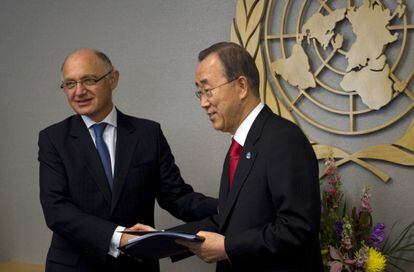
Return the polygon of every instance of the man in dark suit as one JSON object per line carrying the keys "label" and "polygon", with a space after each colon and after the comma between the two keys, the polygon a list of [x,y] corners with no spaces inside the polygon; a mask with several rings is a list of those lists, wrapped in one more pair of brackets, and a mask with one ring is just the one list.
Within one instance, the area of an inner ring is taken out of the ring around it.
{"label": "man in dark suit", "polygon": [[92,49],[80,49],[69,55],[62,66],[62,88],[66,94],[69,104],[77,114],[70,117],[41,131],[39,135],[40,187],[40,198],[47,225],[54,232],[46,260],[46,271],[159,271],[158,262],[139,262],[119,254],[118,246],[125,244],[131,236],[119,232],[140,222],[154,226],[154,202],[156,198],[159,205],[178,218],[186,221],[199,220],[217,212],[217,200],[194,192],[190,185],[185,184],[175,163],[171,151],[158,123],[125,115],[113,107],[112,94],[118,83],[119,74],[105,54]]}
{"label": "man in dark suit", "polygon": [[233,141],[224,163],[219,194],[219,214],[204,220],[177,227],[176,230],[196,232],[206,238],[201,244],[179,241],[206,262],[218,262],[216,271],[322,271],[322,265],[318,239],[320,216],[320,197],[317,160],[310,144],[300,129],[294,124],[276,115],[266,106],[259,102],[259,75],[254,61],[245,49],[236,44],[224,42],[215,44],[201,52],[195,78],[197,90],[196,94],[215,129],[233,135]]}

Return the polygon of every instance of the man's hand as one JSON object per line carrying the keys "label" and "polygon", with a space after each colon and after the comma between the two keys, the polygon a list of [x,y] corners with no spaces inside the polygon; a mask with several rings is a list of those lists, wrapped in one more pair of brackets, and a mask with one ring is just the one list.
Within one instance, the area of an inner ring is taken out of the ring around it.
{"label": "man's hand", "polygon": [[157,231],[156,229],[148,225],[140,224],[142,223],[137,223],[137,224],[127,229],[127,230],[138,231]]}
{"label": "man's hand", "polygon": [[137,236],[135,235],[134,235],[123,233],[121,237],[120,244],[121,247],[127,244],[129,240]]}
{"label": "man's hand", "polygon": [[196,234],[205,238],[205,240],[201,243],[197,243],[180,239],[175,240],[177,243],[189,248],[189,250],[195,254],[205,262],[210,263],[228,259],[227,252],[226,254],[224,243],[224,236],[220,234],[211,232],[201,231]]}
{"label": "man's hand", "polygon": [[[127,230],[138,231],[157,231],[153,227],[139,223],[137,223],[137,224],[129,228],[125,229],[127,232]],[[135,235],[124,233],[123,233],[121,237],[120,244],[120,246],[123,246],[128,243],[129,240],[137,236]]]}

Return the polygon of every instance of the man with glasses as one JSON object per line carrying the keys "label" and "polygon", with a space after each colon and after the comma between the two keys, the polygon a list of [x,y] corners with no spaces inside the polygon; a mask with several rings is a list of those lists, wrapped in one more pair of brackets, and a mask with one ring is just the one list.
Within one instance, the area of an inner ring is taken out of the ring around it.
{"label": "man with glasses", "polygon": [[317,160],[310,144],[300,129],[294,124],[276,115],[266,106],[259,101],[259,75],[254,61],[245,49],[234,43],[222,42],[213,45],[199,53],[200,62],[196,71],[195,82],[197,89],[195,93],[214,128],[232,135],[232,143],[224,163],[220,187],[218,214],[204,220],[176,227],[175,230],[196,232],[206,240],[202,243],[179,241],[206,262],[218,262],[216,271],[322,271],[322,265],[318,239],[320,215],[320,198]]}
{"label": "man with glasses", "polygon": [[118,246],[124,245],[132,235],[120,233],[128,227],[140,226],[138,222],[154,226],[154,203],[156,198],[161,207],[167,210],[177,218],[187,221],[198,220],[215,213],[217,209],[217,200],[194,192],[191,186],[184,183],[167,142],[158,123],[125,115],[114,107],[112,94],[118,83],[119,73],[104,53],[90,49],[80,49],[69,55],[65,60],[61,69],[63,79],[60,86],[63,90],[71,107],[77,114],[70,117],[41,131],[39,135],[40,187],[40,198],[47,225],[54,232],[46,260],[46,271],[159,271],[158,262],[144,261],[139,262],[119,254]]}

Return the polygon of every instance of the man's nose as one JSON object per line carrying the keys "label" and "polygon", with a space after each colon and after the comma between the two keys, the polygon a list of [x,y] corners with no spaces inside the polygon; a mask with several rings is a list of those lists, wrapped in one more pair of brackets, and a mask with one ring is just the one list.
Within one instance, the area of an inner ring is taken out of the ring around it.
{"label": "man's nose", "polygon": [[205,94],[203,95],[201,95],[200,100],[200,106],[203,108],[207,108],[210,104],[209,100],[208,99]]}
{"label": "man's nose", "polygon": [[82,95],[86,93],[86,89],[83,83],[81,82],[83,81],[79,81],[76,83],[75,90],[75,94],[78,95]]}

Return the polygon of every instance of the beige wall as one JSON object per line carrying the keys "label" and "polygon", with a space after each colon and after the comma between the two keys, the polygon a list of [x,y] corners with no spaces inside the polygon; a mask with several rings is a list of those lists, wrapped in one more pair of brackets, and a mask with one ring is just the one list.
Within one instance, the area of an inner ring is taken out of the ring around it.
{"label": "beige wall", "polygon": [[[58,85],[60,78],[59,69],[65,54],[79,47],[90,47],[97,48],[107,53],[121,73],[120,83],[115,93],[116,105],[124,112],[160,122],[185,179],[199,191],[216,196],[223,158],[229,145],[229,137],[213,130],[204,113],[199,107],[194,95],[193,73],[197,63],[196,55],[199,51],[214,42],[229,39],[230,34],[229,27],[235,11],[235,1],[205,0],[97,1],[32,0],[28,1],[0,0],[0,88],[1,92],[0,109],[1,126],[0,155],[0,261],[8,259],[39,263],[44,261],[51,234],[45,225],[38,198],[37,134],[43,128],[50,124],[61,120],[72,113]],[[374,188],[373,206],[376,210],[374,216],[390,224],[397,219],[406,218],[405,223],[412,219],[414,183],[413,169],[379,163],[394,179],[391,184],[382,184],[369,173],[352,165],[345,166],[342,171],[346,194],[359,194],[360,188],[367,183]],[[175,264],[162,260],[162,271],[193,271],[214,271],[214,265],[207,265],[194,258]],[[164,211],[157,209],[156,216],[157,227],[163,228],[179,222]],[[394,139],[401,134],[409,119],[405,119],[404,126],[395,126],[386,132],[386,136]],[[348,137],[343,140],[351,151],[354,144]],[[332,141],[329,134],[321,134],[322,139],[328,143]]]}

